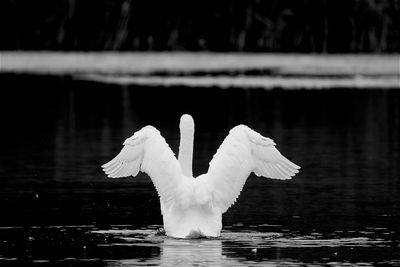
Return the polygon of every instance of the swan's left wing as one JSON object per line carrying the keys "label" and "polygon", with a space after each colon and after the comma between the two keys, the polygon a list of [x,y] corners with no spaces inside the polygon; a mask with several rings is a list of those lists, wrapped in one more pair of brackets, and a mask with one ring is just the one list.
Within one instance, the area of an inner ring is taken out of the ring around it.
{"label": "swan's left wing", "polygon": [[290,161],[286,158],[276,149],[275,144],[272,140],[261,135],[243,124],[232,129],[229,134],[225,139],[211,161],[207,175],[208,183],[213,193],[213,203],[217,206],[224,212],[235,202],[241,191],[250,173],[253,172],[258,176],[262,176],[275,179],[289,179],[297,173],[300,167]]}
{"label": "swan's left wing", "polygon": [[119,154],[109,162],[102,166],[104,172],[111,178],[117,178],[129,176],[136,176],[140,170],[148,174],[152,181],[161,199],[166,203],[173,198],[180,183],[182,178],[180,166],[172,151],[158,130],[151,126],[146,126],[125,141],[124,146]]}

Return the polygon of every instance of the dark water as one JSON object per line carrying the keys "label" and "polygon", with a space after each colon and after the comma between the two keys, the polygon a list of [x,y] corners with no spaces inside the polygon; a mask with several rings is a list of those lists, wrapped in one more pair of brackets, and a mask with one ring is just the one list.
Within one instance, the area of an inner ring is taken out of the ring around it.
{"label": "dark water", "polygon": [[[99,83],[79,82],[68,78],[14,75],[1,75],[0,79],[2,88],[0,103],[1,132],[0,169],[0,265],[27,266],[222,266],[238,265],[269,266],[281,265],[370,266],[400,265],[400,164],[400,90],[359,90],[343,89],[321,90],[259,90],[204,88],[160,88],[104,85]],[[224,228],[221,238],[206,240],[177,240],[160,235],[162,224],[157,195],[148,177],[142,173],[137,178],[107,179],[99,167],[118,153],[124,139],[145,125],[151,124],[159,129],[173,150],[177,153],[179,116],[184,113],[192,114],[196,123],[194,167],[195,176],[206,171],[210,160],[230,128],[240,123],[246,124],[266,136],[273,138],[283,154],[303,168],[291,181],[278,181],[250,176],[238,201],[223,217]]]}

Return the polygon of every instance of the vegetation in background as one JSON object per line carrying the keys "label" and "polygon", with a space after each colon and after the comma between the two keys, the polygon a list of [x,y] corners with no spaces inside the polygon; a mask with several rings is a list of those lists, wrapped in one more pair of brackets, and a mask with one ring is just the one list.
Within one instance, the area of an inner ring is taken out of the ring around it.
{"label": "vegetation in background", "polygon": [[83,1],[71,0],[2,0],[1,11],[2,39],[0,49],[5,50],[21,49],[26,50],[102,50],[157,51],[183,50],[196,51],[248,51],[271,52],[305,52],[326,53],[371,52],[400,52],[400,0],[235,0],[202,1],[172,0],[87,0]]}

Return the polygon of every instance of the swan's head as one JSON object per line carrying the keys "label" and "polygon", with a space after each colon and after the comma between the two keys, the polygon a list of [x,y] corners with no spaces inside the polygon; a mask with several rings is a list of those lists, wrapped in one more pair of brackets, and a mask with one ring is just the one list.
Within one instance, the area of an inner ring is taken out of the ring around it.
{"label": "swan's head", "polygon": [[194,121],[191,115],[187,114],[185,114],[181,116],[180,123],[179,127],[181,132],[186,132],[193,133],[194,131]]}

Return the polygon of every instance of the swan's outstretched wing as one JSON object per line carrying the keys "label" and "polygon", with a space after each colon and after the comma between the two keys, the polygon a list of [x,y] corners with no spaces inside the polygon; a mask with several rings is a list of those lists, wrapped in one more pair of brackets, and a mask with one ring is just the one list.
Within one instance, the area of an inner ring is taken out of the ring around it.
{"label": "swan's outstretched wing", "polygon": [[125,140],[124,146],[119,154],[109,162],[102,166],[104,172],[111,178],[116,178],[130,176],[136,176],[140,170],[149,175],[161,199],[166,203],[171,200],[177,187],[182,177],[181,172],[181,168],[172,151],[158,130],[151,126],[147,126],[136,132],[133,136]]}
{"label": "swan's outstretched wing", "polygon": [[213,198],[214,204],[220,208],[224,213],[235,201],[239,195],[250,173],[253,172],[258,176],[262,176],[277,179],[289,179],[297,173],[300,167],[290,161],[281,154],[275,147],[275,143],[270,139],[263,136],[244,125],[239,125],[232,129],[229,134],[225,139],[211,161],[207,175],[208,182],[213,192]]}

